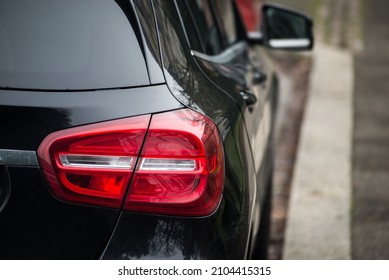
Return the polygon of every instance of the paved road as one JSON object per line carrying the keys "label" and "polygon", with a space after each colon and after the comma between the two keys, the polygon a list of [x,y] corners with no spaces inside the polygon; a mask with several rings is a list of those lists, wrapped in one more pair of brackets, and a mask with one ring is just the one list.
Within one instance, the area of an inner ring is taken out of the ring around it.
{"label": "paved road", "polygon": [[[294,176],[293,192],[288,215],[288,226],[284,257],[291,259],[335,259],[339,258],[366,259],[389,259],[389,15],[389,0],[324,0],[319,8],[317,21],[319,41],[326,43],[316,52],[314,73],[319,73],[317,81],[322,83],[326,73],[333,79],[325,81],[325,85],[318,88],[330,91],[337,84],[342,85],[342,91],[332,95],[335,102],[345,94],[345,79],[341,77],[345,70],[340,67],[347,65],[338,58],[334,60],[325,58],[325,54],[334,58],[339,55],[345,58],[349,57],[351,62],[348,72],[354,74],[352,79],[353,97],[349,99],[351,107],[346,102],[338,108],[332,106],[328,111],[328,116],[315,120],[307,116],[302,133],[301,147],[307,142],[306,149],[299,148],[298,159],[311,158],[312,147],[320,143],[326,144],[328,148],[348,138],[352,151],[349,160],[345,148],[340,149],[336,156],[344,155],[341,161],[351,167],[347,174],[343,172],[340,178],[336,161],[318,168],[318,173],[313,173],[315,165],[303,160],[297,160]],[[354,125],[352,130],[337,131],[337,137],[324,143],[325,137],[312,138],[315,131],[321,133],[326,130],[334,132],[334,128],[344,121],[344,116],[332,121],[335,112],[339,113],[352,111]],[[323,101],[316,97],[331,98],[331,94],[318,94],[319,90],[314,90],[310,94],[306,116],[311,112],[316,113],[325,108]],[[340,202],[339,190],[350,183],[341,180],[336,184],[329,181],[346,177],[351,179],[349,197],[345,188],[341,197],[345,200]],[[307,5],[307,0],[294,0],[290,2],[302,6]],[[364,48],[358,52],[361,46],[359,38],[362,33]],[[321,74],[319,70],[329,66],[329,71]],[[313,174],[320,176],[327,180],[315,179]],[[330,122],[331,126],[318,126]],[[317,209],[320,204],[328,208]],[[337,203],[337,207],[331,207],[332,203]],[[312,151],[317,153],[323,148]],[[364,20],[359,20],[362,13]],[[326,172],[332,168],[334,172]],[[298,169],[299,161],[302,168]],[[288,0],[278,0],[284,3]],[[311,203],[315,198],[317,203]],[[319,2],[313,0],[309,3]],[[319,160],[324,158],[316,156]]]}
{"label": "paved road", "polygon": [[389,18],[388,14],[389,8],[389,0],[365,0],[364,5],[364,41],[365,47],[363,51],[355,56],[355,83],[353,157],[353,203],[352,212],[352,258],[357,259],[389,259]]}
{"label": "paved road", "polygon": [[[348,52],[359,49],[359,34],[363,33],[364,49],[353,55],[354,74],[353,83],[354,92],[353,113],[354,126],[350,143],[352,148],[351,169],[352,190],[351,205],[348,211],[341,210],[352,218],[349,222],[341,216],[339,220],[343,226],[348,225],[351,230],[351,259],[389,259],[389,15],[389,0],[364,0],[362,6],[355,5],[359,0],[326,0],[321,15],[327,16],[322,26],[321,40],[338,48],[341,54],[343,48],[348,48]],[[298,161],[294,181],[298,191],[293,194],[289,216],[289,223],[285,253],[285,258],[343,258],[347,255],[339,254],[341,248],[347,249],[347,246],[341,246],[340,237],[335,235],[335,231],[346,233],[348,228],[336,226],[322,228],[323,222],[334,223],[337,219],[331,218],[330,211],[307,211],[315,208],[327,198],[330,203],[335,201],[330,199],[334,192],[329,192],[327,196],[321,197],[313,207],[309,207],[312,191],[318,181],[324,185],[319,187],[322,194],[337,184],[327,184],[322,180],[307,181],[313,176],[304,177],[313,164],[303,165],[299,174]],[[337,83],[341,73],[335,74],[343,64],[336,65],[339,60],[331,61],[327,59],[327,66],[332,63],[333,69],[328,73],[332,74],[333,80],[327,82],[328,88]],[[330,174],[320,167],[319,175],[327,174],[333,177],[329,179],[338,178],[335,172]],[[348,131],[338,132],[338,140],[345,139]],[[342,205],[350,205],[346,200],[336,208],[327,208],[327,210],[340,209]],[[342,8],[348,14],[332,12]],[[318,137],[313,143],[321,143],[324,137]],[[317,53],[317,60],[324,57],[324,53]],[[332,132],[337,122],[332,122],[333,126],[327,127]],[[358,22],[360,10],[363,15],[363,20]],[[331,169],[336,163],[322,166]],[[305,213],[316,214],[313,220]],[[311,127],[316,127],[321,123],[315,121]],[[309,99],[314,100],[316,89]],[[304,149],[300,147],[299,154],[303,154]],[[320,213],[328,214],[318,219]],[[340,141],[326,142],[331,145]],[[318,81],[323,80],[324,75],[316,75],[321,77]],[[321,101],[318,108],[324,108]],[[344,79],[339,84],[344,86]],[[363,22],[362,28],[357,24]],[[339,52],[333,48],[334,54]],[[314,135],[306,132],[306,136]],[[301,3],[305,0],[295,0]],[[320,67],[315,67],[317,73]],[[333,115],[328,115],[328,121]],[[304,130],[302,143],[304,144]],[[343,187],[347,184],[338,184]],[[299,160],[303,163],[310,162]]]}
{"label": "paved road", "polygon": [[[294,169],[291,194],[283,255],[283,259],[347,259],[351,257],[350,250],[351,168],[351,159],[353,95],[353,55],[350,49],[353,45],[357,27],[353,25],[358,14],[355,0],[327,0],[323,1],[309,1],[311,8],[320,3],[316,8],[316,30],[317,43],[313,56],[313,63],[310,78],[309,96],[304,115],[304,119],[300,136],[297,159]],[[295,0],[296,7],[302,7],[309,8],[308,2],[303,0]]]}

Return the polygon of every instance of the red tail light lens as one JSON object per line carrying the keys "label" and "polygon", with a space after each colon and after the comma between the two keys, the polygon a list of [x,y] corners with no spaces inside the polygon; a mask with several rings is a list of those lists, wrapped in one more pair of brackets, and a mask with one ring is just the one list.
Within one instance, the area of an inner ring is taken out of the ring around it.
{"label": "red tail light lens", "polygon": [[43,173],[53,193],[60,199],[71,202],[110,207],[120,207],[127,189],[129,182],[149,124],[150,115],[136,117],[73,128],[53,133],[44,139],[38,150],[38,155]]}
{"label": "red tail light lens", "polygon": [[119,208],[124,200],[124,209],[128,210],[148,213],[187,216],[204,216],[212,214],[220,203],[224,181],[224,158],[221,140],[217,129],[211,120],[199,113],[186,109],[153,115],[151,121],[149,115],[85,126],[65,130],[51,134],[44,140],[38,150],[38,155],[43,173],[53,193],[59,198],[66,201],[84,204]]}
{"label": "red tail light lens", "polygon": [[153,116],[137,168],[124,205],[125,209],[129,210],[161,214],[193,216],[204,216],[212,214],[219,204],[223,189],[224,179],[224,162],[222,145],[218,131],[213,122],[201,114],[188,110],[181,110]]}

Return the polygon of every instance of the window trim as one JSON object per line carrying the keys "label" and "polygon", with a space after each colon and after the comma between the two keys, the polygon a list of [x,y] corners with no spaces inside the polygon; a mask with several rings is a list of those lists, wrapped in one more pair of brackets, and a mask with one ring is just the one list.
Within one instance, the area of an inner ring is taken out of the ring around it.
{"label": "window trim", "polygon": [[[200,36],[199,31],[197,26],[194,22],[193,14],[189,7],[186,0],[180,0],[185,6],[190,17],[190,19],[195,30],[195,33],[198,40],[201,46],[202,51],[204,52],[205,48],[204,43]],[[181,21],[181,26],[183,27],[185,36],[189,46],[191,47],[189,37],[188,37],[184,22],[182,16],[181,11],[178,5],[177,0],[174,1],[176,9],[179,15],[180,23]]]}
{"label": "window trim", "polygon": [[228,43],[228,39],[226,38],[225,33],[224,27],[222,22],[220,16],[217,15],[218,11],[218,9],[214,0],[208,0],[211,7],[213,16],[215,20],[215,22],[218,27],[221,39],[221,40],[223,47],[224,50],[229,47]]}
{"label": "window trim", "polygon": [[[177,0],[174,0],[174,2],[180,21],[187,43],[190,49],[190,52],[193,57],[198,58],[212,62],[217,64],[221,64],[226,63],[230,61],[235,57],[241,54],[248,49],[248,43],[244,40],[237,38],[236,42],[229,46],[224,45],[224,49],[221,53],[214,55],[209,55],[204,52],[204,46],[202,41],[199,35],[197,26],[194,23],[193,16],[185,0],[184,2],[185,6],[190,16],[193,25],[195,29],[196,35],[202,47],[202,52],[197,51],[192,49],[182,17],[180,9],[177,4]],[[214,12],[212,6],[212,14]],[[223,45],[224,44],[224,40],[222,40]],[[214,13],[212,17],[215,17]],[[215,19],[216,23],[218,21]]]}
{"label": "window trim", "polygon": [[[215,23],[215,25],[217,29],[218,37],[222,50],[219,54],[213,55],[205,54],[205,46],[203,40],[202,40],[197,26],[195,23],[194,17],[192,12],[188,5],[186,0],[181,0],[179,1],[183,1],[186,8],[190,16],[190,19],[195,29],[196,36],[200,43],[202,49],[202,53],[198,51],[195,51],[195,52],[209,56],[215,56],[219,55],[225,51],[228,47],[227,45],[226,47],[225,41],[221,33],[221,32],[218,20],[215,14],[215,12],[213,4],[211,1],[207,0],[209,6],[211,10],[212,17]],[[187,43],[191,50],[192,52],[192,48],[187,32],[182,16],[180,8],[178,6],[177,1],[179,0],[174,0],[175,7],[179,17],[182,28],[183,28]]]}
{"label": "window trim", "polygon": [[202,53],[199,52],[191,49],[191,56],[210,61],[211,62],[219,64],[223,64],[228,62],[232,60],[235,57],[241,54],[247,50],[248,44],[247,42],[243,41],[238,41],[226,49],[222,52],[216,55],[210,55]]}

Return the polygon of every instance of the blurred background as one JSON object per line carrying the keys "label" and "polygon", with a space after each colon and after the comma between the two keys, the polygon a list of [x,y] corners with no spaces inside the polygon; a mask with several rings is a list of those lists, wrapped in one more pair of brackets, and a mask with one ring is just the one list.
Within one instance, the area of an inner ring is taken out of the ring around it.
{"label": "blurred background", "polygon": [[[315,47],[313,52],[294,52],[270,51],[280,78],[281,92],[275,139],[276,144],[271,239],[269,259],[389,259],[389,128],[388,124],[389,116],[389,29],[389,0],[268,0],[267,3],[277,3],[307,14],[314,19]],[[260,24],[260,11],[263,0],[238,0],[239,8],[244,17],[247,29],[255,31]]]}

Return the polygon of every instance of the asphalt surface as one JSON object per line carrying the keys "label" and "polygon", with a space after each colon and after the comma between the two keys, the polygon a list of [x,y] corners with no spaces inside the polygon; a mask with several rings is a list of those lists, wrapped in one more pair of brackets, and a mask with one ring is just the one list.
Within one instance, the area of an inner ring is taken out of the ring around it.
{"label": "asphalt surface", "polygon": [[[289,125],[289,120],[296,116],[287,111],[279,116],[286,115],[286,122],[281,121],[281,129],[283,124],[297,134],[293,141],[279,133],[276,142],[275,173],[273,179],[275,191],[271,245],[269,253],[269,258],[300,259],[350,259],[350,254],[351,164],[353,76],[353,57],[351,49],[356,45],[358,30],[357,20],[359,4],[358,0],[327,0],[321,1],[289,0],[282,3],[299,10],[306,12],[315,18],[317,44],[313,53],[311,53],[313,64],[306,70],[310,77],[304,84],[305,91],[293,86],[288,95],[305,92],[309,86],[308,102],[299,102],[299,122],[303,114],[302,127]],[[294,77],[289,75],[292,85],[302,73],[297,72]],[[287,225],[284,233],[281,224],[287,217]],[[293,168],[285,168],[284,161],[293,164]],[[293,98],[288,100],[286,108],[295,103]],[[298,144],[297,155],[291,147],[296,147],[290,144]],[[280,207],[287,198],[289,202]],[[283,149],[294,153],[283,153]],[[293,69],[298,68],[294,64]]]}
{"label": "asphalt surface", "polygon": [[[347,54],[352,55],[353,93],[351,101],[353,127],[350,139],[351,153],[349,161],[351,168],[348,176],[351,180],[351,195],[343,194],[344,202],[339,202],[337,207],[324,208],[315,212],[320,203],[327,207],[336,201],[330,197],[337,191],[336,184],[319,179],[301,180],[297,166],[301,163],[300,175],[314,174],[308,171],[314,166],[309,161],[297,160],[293,176],[295,184],[300,190],[298,195],[293,195],[287,212],[289,233],[286,238],[286,244],[284,248],[284,259],[340,259],[344,258],[361,259],[389,259],[389,108],[389,15],[389,0],[324,0],[318,10],[316,21],[318,41],[323,42],[328,55]],[[327,81],[323,88],[330,88],[334,84],[344,85],[344,81],[340,77],[341,73],[335,74],[341,65],[339,60],[323,59],[325,53],[316,52],[316,59],[324,60],[331,65],[328,72],[332,79]],[[332,180],[337,177],[337,162],[319,167],[317,175]],[[331,195],[317,198],[317,202],[310,206],[306,203],[317,193]],[[293,0],[296,6],[308,7],[308,0]],[[347,140],[349,131],[337,131],[339,139]],[[330,120],[335,112],[342,113],[341,107],[329,111],[328,119]],[[331,122],[335,125],[326,127],[330,130],[345,118],[340,118]],[[298,153],[302,154],[304,143],[304,130]],[[321,101],[316,103],[317,109],[310,111],[316,112],[324,108]],[[334,209],[342,209],[341,215],[330,215]],[[307,127],[317,127],[322,119],[317,120]],[[312,192],[317,182],[322,184],[316,192]],[[315,145],[324,139],[317,136],[318,142],[309,137]],[[310,100],[318,94],[316,90],[310,93]],[[340,141],[334,139],[326,142],[331,145]],[[317,215],[310,221],[308,213]],[[348,186],[345,181],[340,183],[339,187]],[[320,81],[325,74],[316,75]],[[349,236],[349,247],[345,237]],[[325,213],[319,220],[319,213]],[[338,153],[345,152],[343,147]],[[351,252],[349,256],[343,252]],[[335,101],[337,95],[332,95]],[[318,129],[318,134],[324,130]],[[334,171],[327,173],[326,169]],[[311,116],[305,120],[312,120]],[[328,206],[324,204],[326,198]],[[316,68],[313,72],[319,73]],[[305,133],[309,136],[314,133]],[[314,130],[304,129],[309,132]],[[292,185],[292,190],[297,188]],[[336,221],[341,222],[337,226]],[[340,232],[344,234],[337,236]]]}
{"label": "asphalt surface", "polygon": [[355,55],[354,129],[353,140],[353,170],[352,174],[353,184],[352,217],[351,225],[352,239],[352,259],[389,259],[389,18],[388,14],[389,8],[389,0],[369,0],[364,2],[364,22],[363,26],[364,42],[364,50]]}

